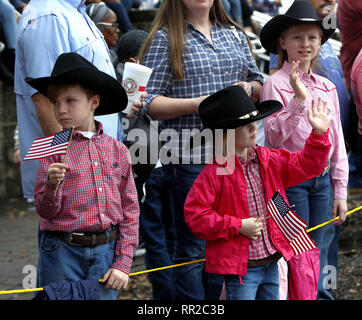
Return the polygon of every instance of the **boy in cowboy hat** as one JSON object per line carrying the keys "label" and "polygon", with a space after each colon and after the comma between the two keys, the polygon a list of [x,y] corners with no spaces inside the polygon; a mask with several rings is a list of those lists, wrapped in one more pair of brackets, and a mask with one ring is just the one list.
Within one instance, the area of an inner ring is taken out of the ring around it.
{"label": "boy in cowboy hat", "polygon": [[[261,31],[260,37],[262,45],[268,52],[279,53],[280,69],[267,79],[263,87],[260,101],[273,100],[281,101],[283,109],[264,120],[266,146],[272,148],[282,148],[290,152],[294,152],[302,148],[309,134],[311,127],[308,121],[307,114],[312,99],[316,100],[321,99],[326,102],[328,109],[333,113],[330,128],[330,137],[331,147],[328,164],[322,174],[300,184],[287,189],[286,194],[290,202],[294,204],[302,219],[312,227],[339,215],[339,219],[334,224],[340,224],[346,219],[347,205],[347,188],[349,171],[346,151],[340,116],[340,109],[338,96],[335,84],[313,71],[321,46],[332,34],[334,30],[330,25],[319,19],[314,8],[309,1],[295,1],[285,14],[276,16],[267,22]],[[320,264],[322,271],[328,263],[329,248],[334,236],[334,227],[332,224],[314,231],[310,234],[320,251]],[[332,298],[323,285],[325,275],[321,272],[319,280],[318,298]]]}
{"label": "boy in cowboy hat", "polygon": [[303,149],[296,153],[256,146],[257,126],[255,121],[264,118],[279,110],[282,105],[277,101],[265,101],[256,108],[241,86],[232,86],[219,91],[205,99],[199,106],[199,113],[204,127],[217,132],[217,129],[235,129],[235,140],[226,139],[226,159],[234,158],[235,167],[226,174],[219,174],[220,170],[228,170],[227,165],[218,160],[206,166],[195,181],[187,197],[184,207],[185,220],[192,232],[198,237],[206,240],[206,270],[211,291],[210,299],[219,299],[223,280],[225,284],[227,299],[279,299],[279,279],[277,261],[282,255],[287,261],[294,255],[288,242],[266,211],[266,204],[277,191],[285,198],[285,188],[300,183],[322,172],[327,162],[330,145],[328,135],[328,128],[331,117],[320,100],[317,105],[313,100],[311,111],[307,113],[310,124],[313,129]]}
{"label": "boy in cowboy hat", "polygon": [[127,106],[127,96],[121,84],[115,79],[100,71],[92,64],[76,53],[66,53],[59,56],[54,66],[51,76],[37,79],[26,78],[27,83],[48,97],[54,107],[55,117],[65,130],[74,126],[74,133],[67,154],[66,163],[63,163],[63,156],[51,156],[40,161],[34,192],[35,203],[40,221],[40,227],[43,232],[39,255],[39,283],[43,286],[53,282],[73,281],[102,278],[101,299],[116,299],[118,290],[127,286],[128,276],[138,242],[138,227],[139,205],[127,148],[120,142],[103,133],[102,124],[94,120],[94,115],[103,115],[121,111]]}

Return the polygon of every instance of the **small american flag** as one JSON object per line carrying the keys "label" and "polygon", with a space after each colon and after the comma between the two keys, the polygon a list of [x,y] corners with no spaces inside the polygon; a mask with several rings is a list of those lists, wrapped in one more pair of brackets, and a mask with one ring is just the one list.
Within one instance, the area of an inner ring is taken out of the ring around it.
{"label": "small american flag", "polygon": [[39,159],[48,157],[54,155],[61,154],[65,154],[68,147],[68,143],[71,137],[74,128],[70,128],[61,132],[48,136],[41,138],[35,139],[33,143],[23,161]]}
{"label": "small american flag", "polygon": [[274,195],[268,203],[267,208],[273,219],[281,231],[287,239],[295,254],[299,254],[303,252],[307,251],[316,247],[315,243],[310,237],[306,231],[307,223],[296,214],[287,204],[283,198],[278,191]]}

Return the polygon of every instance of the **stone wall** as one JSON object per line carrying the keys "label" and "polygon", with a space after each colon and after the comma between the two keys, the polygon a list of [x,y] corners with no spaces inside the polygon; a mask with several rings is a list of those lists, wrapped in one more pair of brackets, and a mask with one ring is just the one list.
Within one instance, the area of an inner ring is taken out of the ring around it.
{"label": "stone wall", "polygon": [[157,11],[158,10],[152,9],[150,10],[131,10],[129,15],[132,23],[136,29],[140,29],[144,30],[148,32],[156,15]]}
{"label": "stone wall", "polygon": [[16,110],[15,95],[13,91],[13,86],[7,85],[0,81],[0,199],[5,197],[8,198],[18,197],[22,195],[20,173],[20,168],[14,165],[13,161],[14,131],[17,123]]}

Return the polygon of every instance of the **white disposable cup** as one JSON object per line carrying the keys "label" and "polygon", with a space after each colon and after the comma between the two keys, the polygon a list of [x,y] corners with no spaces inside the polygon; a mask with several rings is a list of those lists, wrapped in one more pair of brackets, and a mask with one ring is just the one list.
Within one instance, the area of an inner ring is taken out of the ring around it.
{"label": "white disposable cup", "polygon": [[128,98],[128,104],[126,108],[121,112],[128,114],[133,114],[132,107],[134,101],[139,101],[142,93],[146,91],[147,85],[152,72],[152,69],[142,65],[135,63],[130,62],[126,62],[125,64],[123,76],[122,80],[122,84],[127,94]]}

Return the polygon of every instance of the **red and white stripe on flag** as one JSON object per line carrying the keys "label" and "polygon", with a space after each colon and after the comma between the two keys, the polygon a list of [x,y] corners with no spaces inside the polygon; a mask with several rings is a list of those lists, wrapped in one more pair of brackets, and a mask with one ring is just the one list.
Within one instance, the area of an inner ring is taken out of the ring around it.
{"label": "red and white stripe on flag", "polygon": [[33,143],[25,157],[23,161],[39,159],[48,157],[54,155],[65,154],[67,149],[69,140],[72,132],[72,128],[70,128],[56,134],[40,138],[34,140]]}
{"label": "red and white stripe on flag", "polygon": [[296,214],[287,204],[282,197],[278,191],[271,199],[267,204],[267,208],[273,219],[277,225],[280,230],[284,235],[287,239],[294,253],[297,254],[307,251],[316,247],[315,243],[306,231],[307,223]]}

